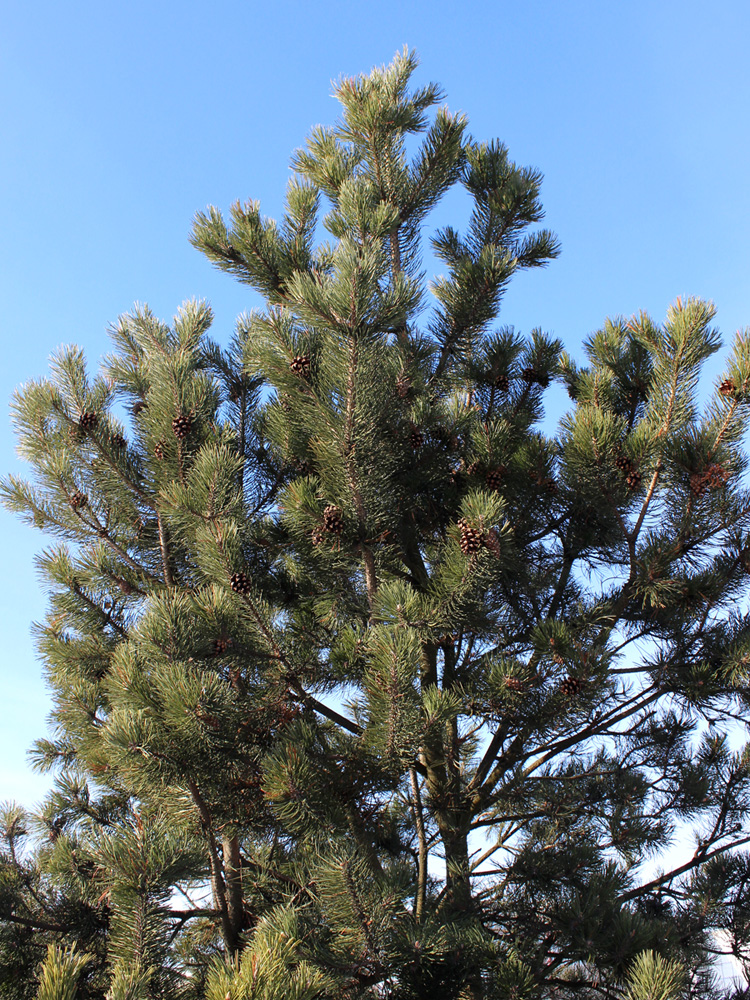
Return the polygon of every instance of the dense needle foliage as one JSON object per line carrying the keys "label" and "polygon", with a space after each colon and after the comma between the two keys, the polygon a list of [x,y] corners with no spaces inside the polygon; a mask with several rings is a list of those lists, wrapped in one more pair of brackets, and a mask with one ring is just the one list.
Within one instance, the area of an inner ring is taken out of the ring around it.
{"label": "dense needle foliage", "polygon": [[[749,697],[750,630],[745,608],[750,568],[749,504],[742,446],[750,398],[750,336],[738,335],[723,377],[696,402],[701,365],[720,345],[709,303],[678,300],[661,326],[646,316],[610,321],[586,341],[582,367],[539,329],[523,336],[497,322],[503,291],[518,269],[541,267],[559,252],[554,235],[541,228],[540,173],[514,164],[502,144],[471,139],[464,118],[439,107],[440,89],[410,85],[416,58],[405,51],[389,66],[336,85],[342,116],[332,128],[317,127],[293,158],[284,219],[276,224],[253,201],[196,216],[192,241],[213,263],[264,295],[266,309],[241,317],[228,348],[209,340],[210,308],[188,302],[168,327],[142,307],[111,329],[113,349],[94,376],[76,347],[56,354],[49,377],[19,389],[12,410],[31,480],[5,479],[4,503],[56,540],[38,559],[51,607],[36,636],[54,701],[51,736],[34,745],[35,764],[55,773],[55,789],[35,814],[10,804],[3,813],[0,892],[0,997],[222,1000],[630,998],[730,997],[710,971],[715,953],[750,947],[748,823],[750,756],[741,741]],[[464,228],[426,232],[429,213],[453,185],[464,185],[473,206]],[[565,388],[573,402],[556,432],[543,422],[545,394]],[[431,251],[443,276],[426,282]]]}

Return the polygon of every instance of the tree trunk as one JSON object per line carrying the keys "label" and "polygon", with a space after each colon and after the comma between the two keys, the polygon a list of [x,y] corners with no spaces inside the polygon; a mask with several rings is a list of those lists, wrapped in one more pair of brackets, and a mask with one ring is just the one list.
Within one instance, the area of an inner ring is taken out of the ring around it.
{"label": "tree trunk", "polygon": [[239,945],[239,937],[243,928],[244,916],[244,903],[242,885],[240,850],[237,836],[223,836],[222,841],[222,849],[227,901],[227,913],[229,921],[234,933],[235,944]]}

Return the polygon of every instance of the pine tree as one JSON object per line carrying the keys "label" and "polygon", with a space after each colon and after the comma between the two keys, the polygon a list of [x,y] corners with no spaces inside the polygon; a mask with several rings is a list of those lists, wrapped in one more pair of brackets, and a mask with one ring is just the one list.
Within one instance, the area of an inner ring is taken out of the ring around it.
{"label": "pine tree", "polygon": [[[738,745],[748,700],[750,532],[743,443],[750,398],[750,332],[738,335],[725,372],[703,411],[697,402],[701,364],[720,347],[709,303],[678,300],[660,326],[646,316],[610,322],[587,341],[584,367],[538,329],[526,337],[496,324],[504,289],[516,270],[546,265],[559,248],[541,222],[540,173],[513,164],[503,144],[473,141],[463,118],[439,107],[439,87],[412,88],[415,56],[405,51],[389,66],[337,84],[341,120],[315,130],[295,156],[283,222],[265,219],[254,201],[197,215],[192,241],[212,262],[265,296],[266,309],[243,316],[226,350],[209,340],[209,307],[188,302],[168,327],[142,307],[112,328],[113,351],[93,378],[76,347],[54,356],[50,378],[24,385],[12,404],[22,452],[34,479],[4,481],[5,504],[58,541],[38,558],[51,606],[36,635],[54,700],[52,738],[36,742],[33,761],[56,775],[56,788],[36,815],[10,805],[4,813],[0,903],[3,997],[301,999],[729,997],[712,974],[711,957],[724,945],[743,958],[750,943],[746,814],[750,797],[750,751]],[[473,203],[465,234],[446,226],[425,242],[429,211],[458,183]],[[544,396],[565,384],[574,405],[554,435],[544,429]],[[671,864],[664,851],[676,833],[696,841],[686,860]],[[426,286],[430,247],[445,273]]]}

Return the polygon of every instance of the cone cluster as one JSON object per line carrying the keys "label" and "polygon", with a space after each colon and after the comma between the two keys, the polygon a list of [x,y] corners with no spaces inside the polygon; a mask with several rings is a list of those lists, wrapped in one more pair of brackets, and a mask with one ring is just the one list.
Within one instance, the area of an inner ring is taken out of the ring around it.
{"label": "cone cluster", "polygon": [[310,374],[311,368],[311,358],[309,354],[302,355],[297,355],[293,357],[290,363],[290,368],[292,372],[301,376],[306,377]]}
{"label": "cone cluster", "polygon": [[624,475],[626,484],[629,490],[634,490],[639,486],[642,480],[642,475],[632,460],[620,451],[616,456],[614,460],[615,467]]}

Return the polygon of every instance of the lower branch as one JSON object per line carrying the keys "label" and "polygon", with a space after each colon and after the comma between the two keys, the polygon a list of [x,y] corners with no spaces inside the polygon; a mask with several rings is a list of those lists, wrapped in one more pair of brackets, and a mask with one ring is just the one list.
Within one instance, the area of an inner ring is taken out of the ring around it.
{"label": "lower branch", "polygon": [[229,914],[226,889],[223,875],[222,864],[213,830],[211,814],[205,801],[202,797],[195,782],[191,777],[188,781],[189,790],[200,815],[208,846],[212,888],[215,904],[219,912],[225,944],[230,955],[236,954],[239,949],[239,942]]}

